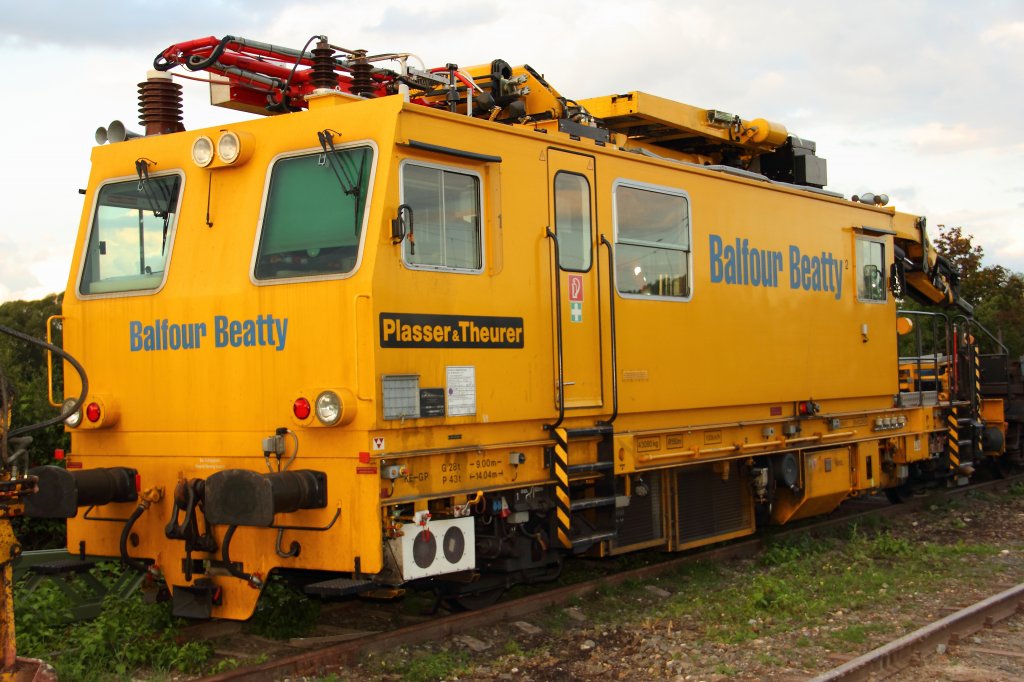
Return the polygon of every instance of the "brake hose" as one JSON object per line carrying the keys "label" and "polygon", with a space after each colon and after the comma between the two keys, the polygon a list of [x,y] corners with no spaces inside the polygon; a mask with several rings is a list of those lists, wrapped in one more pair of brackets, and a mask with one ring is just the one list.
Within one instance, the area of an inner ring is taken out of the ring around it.
{"label": "brake hose", "polygon": [[246,582],[252,587],[260,590],[263,586],[263,582],[258,575],[247,573],[235,567],[229,556],[229,548],[234,533],[238,525],[231,525],[226,532],[222,542],[222,560],[225,567],[231,575]]}

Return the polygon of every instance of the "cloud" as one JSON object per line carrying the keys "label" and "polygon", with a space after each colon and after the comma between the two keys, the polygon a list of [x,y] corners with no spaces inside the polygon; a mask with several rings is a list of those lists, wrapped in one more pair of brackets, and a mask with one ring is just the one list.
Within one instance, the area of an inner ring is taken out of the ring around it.
{"label": "cloud", "polygon": [[983,43],[991,43],[1007,45],[1024,45],[1024,21],[1016,21],[1018,22],[1002,23],[993,26],[985,31],[981,35],[981,39]]}
{"label": "cloud", "polygon": [[985,137],[982,131],[971,128],[962,123],[951,124],[936,121],[932,121],[907,132],[907,139],[919,153],[944,153],[961,151],[979,146]]}
{"label": "cloud", "polygon": [[420,34],[440,31],[453,32],[476,30],[483,30],[499,17],[500,11],[496,5],[482,5],[474,3],[459,3],[454,6],[449,3],[443,6],[437,5],[412,6],[408,5],[390,6],[385,9],[379,23],[370,29],[382,32],[415,33]]}
{"label": "cloud", "polygon": [[110,0],[94,3],[71,3],[61,0],[37,0],[30,2],[15,0],[0,0],[0,14],[4,19],[0,26],[0,46],[47,46],[59,48],[97,48],[112,54],[134,48],[153,48],[153,53],[171,43],[209,35],[219,29],[232,33],[271,24],[282,3],[272,0],[208,0],[202,3],[181,2],[159,6],[134,0]]}

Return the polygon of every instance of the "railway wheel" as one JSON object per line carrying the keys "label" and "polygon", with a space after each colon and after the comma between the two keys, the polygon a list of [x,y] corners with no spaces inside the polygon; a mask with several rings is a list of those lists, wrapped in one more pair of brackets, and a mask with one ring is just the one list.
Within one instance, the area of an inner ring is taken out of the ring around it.
{"label": "railway wheel", "polygon": [[491,606],[497,602],[507,589],[503,586],[500,586],[449,597],[445,599],[445,604],[450,611],[455,612],[470,611],[485,608]]}
{"label": "railway wheel", "polygon": [[993,478],[1002,479],[1008,478],[1014,475],[1019,470],[1019,466],[1009,457],[1004,455],[989,458],[989,468]]}
{"label": "railway wheel", "polygon": [[913,489],[909,482],[906,482],[898,486],[885,489],[885,493],[889,501],[893,504],[901,504],[910,500],[913,495]]}

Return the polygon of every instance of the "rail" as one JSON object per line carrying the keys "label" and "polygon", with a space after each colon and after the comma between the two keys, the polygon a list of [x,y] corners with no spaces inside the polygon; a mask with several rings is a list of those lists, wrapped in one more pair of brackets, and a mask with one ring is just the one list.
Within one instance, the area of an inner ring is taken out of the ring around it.
{"label": "rail", "polygon": [[930,624],[848,662],[843,665],[813,679],[812,682],[848,682],[871,679],[878,674],[892,673],[907,666],[914,655],[935,648],[938,644],[948,642],[951,638],[964,637],[992,624],[1024,612],[1024,582]]}
{"label": "rail", "polygon": [[[305,652],[203,678],[204,682],[225,682],[238,680],[271,682],[289,676],[325,674],[340,665],[352,664],[365,654],[389,651],[476,630],[501,622],[511,622],[549,607],[562,606],[602,590],[630,582],[668,575],[684,566],[706,561],[720,561],[753,556],[763,549],[767,543],[860,522],[870,516],[894,517],[910,513],[932,503],[934,497],[920,497],[912,501],[815,521],[809,524],[772,531],[757,536],[703,549],[658,563],[608,575],[584,582],[548,590],[481,609],[426,621],[387,632],[373,633],[347,641],[329,645],[315,651]],[[953,497],[981,489],[1004,489],[1020,481],[1022,476],[945,491],[943,495]]]}

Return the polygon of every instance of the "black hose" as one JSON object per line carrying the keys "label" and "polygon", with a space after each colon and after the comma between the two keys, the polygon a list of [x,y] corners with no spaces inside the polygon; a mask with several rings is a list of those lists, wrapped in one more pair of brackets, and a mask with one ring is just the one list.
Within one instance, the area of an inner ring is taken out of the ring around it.
{"label": "black hose", "polygon": [[263,582],[259,577],[236,568],[229,557],[229,549],[232,538],[237,526],[232,524],[226,532],[222,544],[222,561],[225,567],[231,575],[244,581],[254,588],[259,589],[263,587]]}
{"label": "black hose", "polygon": [[[194,63],[190,63],[191,57],[187,59],[182,63],[188,70],[193,71],[203,70],[218,60],[223,53],[229,43],[237,40],[236,36],[226,35],[213,50],[210,55],[205,59],[198,60]],[[161,71],[168,71],[178,65],[179,62],[169,60],[164,55],[170,47],[156,55],[154,62],[154,69]]]}
{"label": "black hose", "polygon": [[63,411],[57,416],[39,423],[21,427],[12,431],[8,435],[13,437],[52,426],[62,422],[68,414],[72,413],[80,408],[88,392],[88,380],[84,369],[80,363],[64,350],[52,344],[6,326],[0,325],[0,332],[51,351],[66,361],[76,370],[80,377],[82,386],[80,395],[68,412]]}
{"label": "black hose", "polygon": [[120,555],[122,564],[142,573],[148,572],[148,568],[145,564],[134,559],[129,556],[127,546],[130,533],[132,528],[137,520],[146,509],[145,505],[139,504],[127,520],[121,534],[119,543]]}

